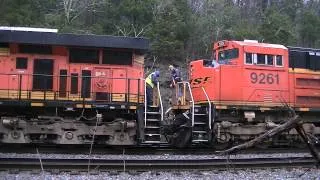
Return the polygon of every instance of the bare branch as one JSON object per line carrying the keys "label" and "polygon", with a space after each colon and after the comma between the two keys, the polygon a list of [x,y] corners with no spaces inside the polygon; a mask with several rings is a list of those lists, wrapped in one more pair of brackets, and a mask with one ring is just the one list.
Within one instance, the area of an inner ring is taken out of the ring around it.
{"label": "bare branch", "polygon": [[140,32],[134,37],[138,37],[145,32],[145,29],[149,26],[151,25],[149,24],[141,28]]}
{"label": "bare branch", "polygon": [[134,35],[136,38],[137,36],[135,26],[132,24],[131,25],[133,29]]}
{"label": "bare branch", "polygon": [[76,19],[85,12],[89,10],[91,11],[95,11],[95,8],[104,4],[106,4],[105,0],[98,3],[96,3],[96,0],[84,0],[80,1],[66,0],[62,0],[63,8],[66,21],[66,23],[70,23],[74,20]]}

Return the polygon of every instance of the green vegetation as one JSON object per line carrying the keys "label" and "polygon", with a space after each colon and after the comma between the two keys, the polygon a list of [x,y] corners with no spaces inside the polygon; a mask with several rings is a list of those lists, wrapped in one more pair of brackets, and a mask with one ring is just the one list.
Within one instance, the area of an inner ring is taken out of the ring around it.
{"label": "green vegetation", "polygon": [[209,58],[211,54],[212,42],[224,39],[233,39],[237,40],[252,39],[270,43],[277,43],[287,45],[320,48],[320,0],[202,0],[0,0],[0,25],[15,26],[26,26],[56,28],[63,32],[94,34],[104,34],[124,36],[147,37],[151,39],[151,48],[150,57],[156,57],[161,60],[174,61],[184,63],[185,59],[202,58]]}

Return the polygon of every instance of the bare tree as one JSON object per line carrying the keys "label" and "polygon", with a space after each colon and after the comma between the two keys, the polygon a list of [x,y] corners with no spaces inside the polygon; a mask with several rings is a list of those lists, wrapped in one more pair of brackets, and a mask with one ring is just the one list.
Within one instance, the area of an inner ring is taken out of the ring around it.
{"label": "bare tree", "polygon": [[106,3],[106,1],[102,0],[62,0],[61,4],[63,8],[65,19],[66,24],[69,24],[76,19],[85,12],[88,11],[96,11],[96,8]]}

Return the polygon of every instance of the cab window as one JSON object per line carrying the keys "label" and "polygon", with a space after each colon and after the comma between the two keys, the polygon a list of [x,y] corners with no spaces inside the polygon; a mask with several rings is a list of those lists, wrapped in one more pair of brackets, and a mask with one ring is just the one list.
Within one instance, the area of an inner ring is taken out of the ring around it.
{"label": "cab window", "polygon": [[253,54],[251,53],[246,53],[246,54],[245,58],[246,56],[245,63],[248,64],[253,64]]}
{"label": "cab window", "polygon": [[233,49],[221,51],[219,51],[218,56],[218,60],[219,64],[229,64],[229,62],[233,59],[235,59],[239,57],[239,49],[237,48],[235,48]]}
{"label": "cab window", "polygon": [[273,66],[274,64],[274,55],[258,54],[257,55],[257,64],[260,65],[266,65]]}
{"label": "cab window", "polygon": [[263,64],[264,66],[265,62],[265,55],[263,54],[257,54],[257,64]]}
{"label": "cab window", "polygon": [[273,57],[275,56],[271,55],[267,55],[267,65],[273,65]]}
{"label": "cab window", "polygon": [[276,66],[283,66],[283,62],[282,57],[281,55],[277,55],[276,58]]}

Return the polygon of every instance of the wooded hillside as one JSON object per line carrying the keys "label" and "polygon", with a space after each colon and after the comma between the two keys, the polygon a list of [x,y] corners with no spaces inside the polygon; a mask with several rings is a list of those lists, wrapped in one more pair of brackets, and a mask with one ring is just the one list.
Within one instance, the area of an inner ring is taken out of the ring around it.
{"label": "wooded hillside", "polygon": [[210,58],[212,42],[224,39],[233,39],[237,40],[252,39],[270,43],[278,43],[286,45],[320,48],[320,0],[202,0],[0,0],[0,25],[15,26],[24,26],[57,28],[61,32],[83,33],[90,34],[104,34],[124,36],[146,37],[150,38],[152,47],[150,57],[156,57],[160,60],[182,62],[188,59],[203,57]]}

